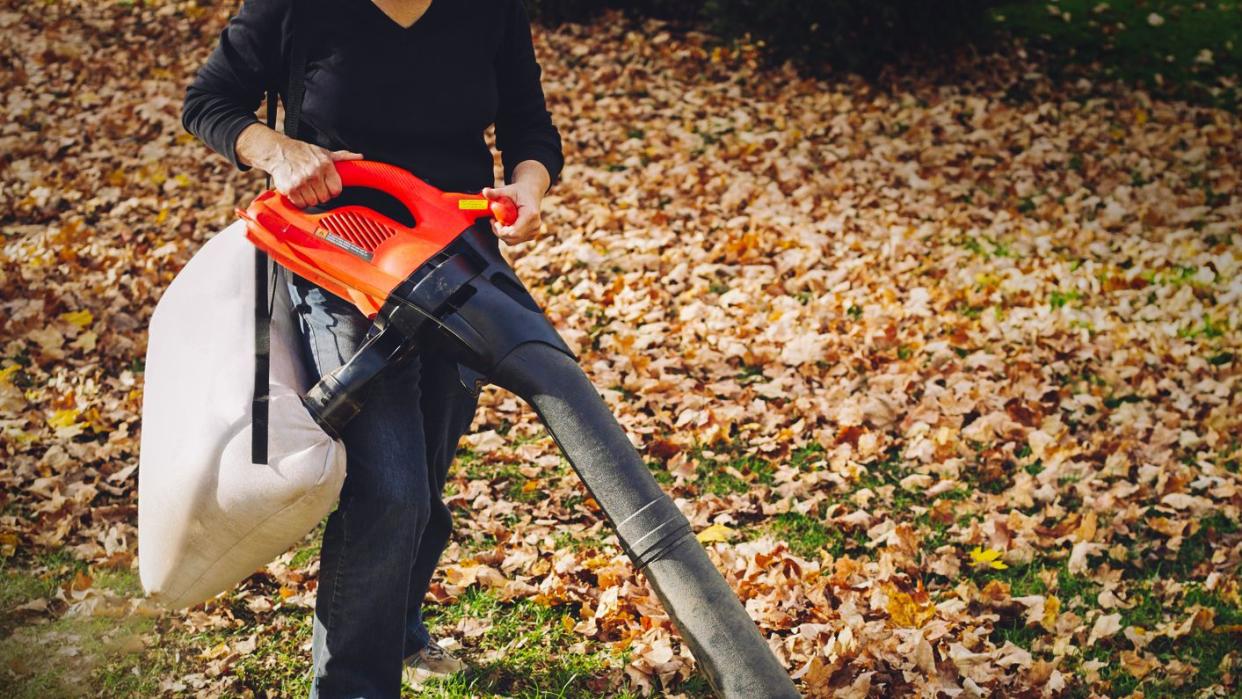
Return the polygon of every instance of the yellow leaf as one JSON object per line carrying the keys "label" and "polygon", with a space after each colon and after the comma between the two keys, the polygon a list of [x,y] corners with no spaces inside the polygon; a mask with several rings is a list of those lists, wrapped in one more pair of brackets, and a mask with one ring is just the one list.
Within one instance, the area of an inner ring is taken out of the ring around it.
{"label": "yellow leaf", "polygon": [[156,219],[156,224],[162,224],[167,219],[169,212],[169,208],[165,207],[158,212]]}
{"label": "yellow leaf", "polygon": [[69,346],[81,349],[88,352],[92,351],[96,346],[98,339],[97,334],[92,331],[87,331],[79,335],[79,337]]}
{"label": "yellow leaf", "polygon": [[698,533],[697,538],[701,543],[728,542],[736,532],[733,529],[721,524],[713,524]]}
{"label": "yellow leaf", "polygon": [[575,627],[575,623],[571,616],[566,614],[561,617],[561,621],[562,625],[566,632],[572,633]]}
{"label": "yellow leaf", "polygon": [[17,546],[20,542],[19,538],[15,532],[0,532],[0,558],[12,556],[16,551]]}
{"label": "yellow leaf", "polygon": [[10,381],[10,377],[17,372],[21,368],[19,364],[13,364],[0,370],[0,381]]}
{"label": "yellow leaf", "polygon": [[10,434],[9,436],[16,444],[27,444],[36,441],[37,435],[27,432],[22,431],[14,434]]}
{"label": "yellow leaf", "polygon": [[80,310],[82,311],[69,312],[61,314],[60,318],[80,328],[90,325],[93,321],[93,314],[88,310]]}
{"label": "yellow leaf", "polygon": [[1058,598],[1050,595],[1045,599],[1044,613],[1040,622],[1042,627],[1049,631],[1053,630],[1058,616],[1060,603]]}
{"label": "yellow leaf", "polygon": [[1001,552],[990,548],[985,550],[977,546],[969,552],[972,560],[976,565],[999,570],[1003,570],[1009,567],[998,559],[1002,556]]}
{"label": "yellow leaf", "polygon": [[207,659],[214,659],[228,654],[229,650],[227,642],[221,642],[221,643],[201,653],[200,657]]}
{"label": "yellow leaf", "polygon": [[540,483],[539,479],[531,479],[525,482],[521,489],[521,493],[528,494],[540,489]]}
{"label": "yellow leaf", "polygon": [[934,605],[917,603],[911,595],[900,590],[890,584],[886,584],[884,589],[888,599],[887,610],[894,624],[898,626],[909,628],[920,628],[936,614]]}
{"label": "yellow leaf", "polygon": [[76,409],[63,409],[55,412],[52,417],[48,419],[48,424],[54,428],[64,428],[72,426],[76,421],[80,411]]}
{"label": "yellow leaf", "polygon": [[283,586],[279,588],[278,593],[279,597],[283,600],[288,598],[294,595],[295,591],[293,589]]}
{"label": "yellow leaf", "polygon": [[1082,519],[1074,534],[1076,541],[1083,542],[1089,542],[1093,540],[1097,531],[1098,525],[1098,516],[1094,510],[1088,510]]}

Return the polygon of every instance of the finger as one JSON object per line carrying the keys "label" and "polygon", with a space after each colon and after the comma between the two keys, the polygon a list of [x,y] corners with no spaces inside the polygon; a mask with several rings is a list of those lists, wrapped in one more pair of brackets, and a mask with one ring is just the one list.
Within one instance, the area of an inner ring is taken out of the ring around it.
{"label": "finger", "polygon": [[518,243],[528,241],[535,237],[536,231],[529,228],[522,229],[517,229],[512,232],[509,237],[513,243]]}
{"label": "finger", "polygon": [[318,203],[313,186],[313,175],[301,178],[292,189],[291,198],[296,198],[300,202],[299,207],[304,208]]}
{"label": "finger", "polygon": [[524,236],[523,241],[530,240],[537,238],[540,234],[542,230],[542,224],[541,217],[537,211],[531,217],[528,223],[528,227]]}
{"label": "finger", "polygon": [[286,196],[294,206],[300,209],[308,207],[305,198],[299,189],[294,189],[288,194]]}
{"label": "finger", "polygon": [[332,195],[326,182],[327,173],[321,171],[311,178],[309,185],[311,192],[310,198],[314,198],[314,204],[325,203],[331,199]]}
{"label": "finger", "polygon": [[537,228],[528,225],[524,227],[516,225],[503,228],[499,237],[505,242],[510,245],[516,245],[530,240],[536,237]]}
{"label": "finger", "polygon": [[338,150],[329,152],[329,156],[333,161],[348,160],[358,160],[365,159],[363,155],[355,152],[344,150]]}
{"label": "finger", "polygon": [[334,198],[340,195],[343,189],[343,183],[340,176],[335,167],[329,167],[324,180],[328,190],[330,197]]}
{"label": "finger", "polygon": [[481,191],[481,195],[485,198],[492,201],[505,197],[513,199],[515,198],[515,193],[511,191],[511,187],[507,186],[499,188],[485,188]]}
{"label": "finger", "polygon": [[510,225],[513,234],[518,235],[529,232],[533,226],[537,226],[537,215],[530,208],[519,208],[519,214],[516,220]]}
{"label": "finger", "polygon": [[506,242],[511,245],[516,245],[533,240],[536,236],[531,233],[518,233],[520,234],[511,235]]}

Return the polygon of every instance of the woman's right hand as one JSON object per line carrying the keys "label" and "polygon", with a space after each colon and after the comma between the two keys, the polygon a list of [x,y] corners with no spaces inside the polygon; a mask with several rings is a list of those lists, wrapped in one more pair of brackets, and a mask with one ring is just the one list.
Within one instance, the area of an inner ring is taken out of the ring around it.
{"label": "woman's right hand", "polygon": [[325,203],[341,193],[343,185],[333,163],[340,160],[360,160],[363,155],[345,150],[331,151],[320,146],[290,138],[273,130],[262,124],[253,124],[241,132],[236,143],[238,159],[271,175],[275,189],[287,196],[296,207],[303,208]]}

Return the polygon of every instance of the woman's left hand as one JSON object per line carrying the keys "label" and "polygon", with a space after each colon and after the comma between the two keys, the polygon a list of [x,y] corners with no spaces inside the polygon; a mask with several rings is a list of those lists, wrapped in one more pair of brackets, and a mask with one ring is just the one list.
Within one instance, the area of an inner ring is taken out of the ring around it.
{"label": "woman's left hand", "polygon": [[508,245],[515,245],[531,240],[539,234],[542,225],[540,213],[542,198],[549,185],[547,170],[540,163],[533,161],[523,161],[515,170],[513,183],[500,187],[483,189],[481,193],[487,200],[495,200],[504,197],[511,198],[518,208],[518,218],[511,225],[502,225],[493,219],[491,223],[493,232]]}
{"label": "woman's left hand", "polygon": [[489,200],[496,200],[502,197],[508,197],[517,205],[518,217],[511,225],[503,225],[493,219],[491,223],[493,232],[508,245],[515,245],[533,239],[539,232],[541,225],[540,207],[543,193],[533,186],[516,182],[497,188],[486,188],[482,190],[482,195]]}

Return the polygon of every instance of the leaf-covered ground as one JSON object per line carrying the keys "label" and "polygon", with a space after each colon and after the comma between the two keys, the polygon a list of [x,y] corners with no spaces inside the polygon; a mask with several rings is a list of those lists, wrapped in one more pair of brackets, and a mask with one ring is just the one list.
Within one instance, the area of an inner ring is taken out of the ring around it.
{"label": "leaf-covered ground", "polygon": [[[888,91],[856,81],[811,82],[786,69],[759,68],[754,51],[615,18],[536,33],[550,105],[564,136],[568,165],[547,206],[548,237],[513,252],[518,270],[536,293],[808,696],[1236,696],[1240,690],[1239,506],[1242,199],[1239,117],[1086,80],[1053,85],[1036,64],[1008,55],[984,56],[935,80],[907,74]],[[0,245],[0,685],[6,696],[294,696],[305,692],[317,556],[316,534],[229,595],[184,614],[159,615],[141,600],[135,574],[136,469],[146,319],[175,271],[260,187],[180,130],[181,90],[210,47],[230,8],[204,9],[193,3],[4,2],[0,11]],[[661,610],[532,414],[507,394],[488,392],[449,485],[458,528],[427,607],[434,630],[475,668],[421,695],[546,697],[708,693]]]}

